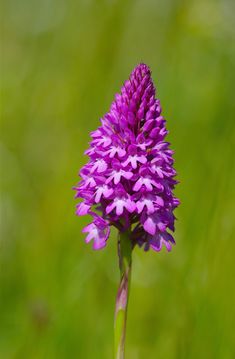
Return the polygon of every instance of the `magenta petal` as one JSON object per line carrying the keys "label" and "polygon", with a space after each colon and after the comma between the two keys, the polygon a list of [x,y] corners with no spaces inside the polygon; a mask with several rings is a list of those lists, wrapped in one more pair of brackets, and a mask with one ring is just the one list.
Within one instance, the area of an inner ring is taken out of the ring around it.
{"label": "magenta petal", "polygon": [[164,202],[162,198],[158,196],[156,196],[155,202],[157,202],[155,203],[161,207],[165,206],[164,205]]}
{"label": "magenta petal", "polygon": [[114,190],[111,188],[106,187],[103,192],[104,197],[107,198],[111,196],[113,194]]}
{"label": "magenta petal", "polygon": [[104,248],[106,245],[106,241],[104,240],[94,240],[93,247],[94,250],[98,250]]}
{"label": "magenta petal", "polygon": [[83,202],[77,205],[77,207],[76,213],[79,217],[80,216],[88,214],[88,212],[91,206],[86,204]]}
{"label": "magenta petal", "polygon": [[123,212],[124,206],[124,205],[123,201],[119,200],[116,202],[116,214],[120,216]]}
{"label": "magenta petal", "polygon": [[121,176],[120,172],[118,172],[114,174],[114,184],[116,184],[116,185],[120,182]]}
{"label": "magenta petal", "polygon": [[135,184],[133,188],[134,191],[139,191],[140,187],[141,189],[142,183],[142,178],[139,178],[137,182]]}
{"label": "magenta petal", "polygon": [[105,161],[101,160],[99,163],[97,171],[99,172],[97,173],[101,173],[105,171],[106,171],[107,167],[107,163]]}
{"label": "magenta petal", "polygon": [[149,200],[150,201],[146,201],[145,204],[147,208],[147,213],[150,214],[154,213],[155,208],[154,207],[153,202]]}
{"label": "magenta petal", "polygon": [[129,199],[128,199],[125,204],[126,209],[131,213],[133,213],[135,211],[136,207],[135,203]]}
{"label": "magenta petal", "polygon": [[125,150],[121,148],[120,149],[119,147],[118,152],[119,157],[122,157],[126,155],[126,150]]}
{"label": "magenta petal", "polygon": [[164,241],[164,243],[168,252],[170,252],[172,248],[172,246],[170,242],[166,241]]}
{"label": "magenta petal", "polygon": [[103,193],[102,188],[98,188],[96,192],[95,198],[95,202],[98,203],[100,201],[102,194]]}
{"label": "magenta petal", "polygon": [[130,179],[133,177],[133,173],[131,172],[125,172],[123,175],[125,178],[129,180]]}
{"label": "magenta petal", "polygon": [[160,240],[159,239],[156,241],[151,242],[150,247],[154,250],[158,252],[162,249],[162,244]]}
{"label": "magenta petal", "polygon": [[145,156],[141,156],[138,158],[139,162],[142,162],[140,163],[145,164],[147,161],[147,157]]}
{"label": "magenta petal", "polygon": [[138,201],[136,204],[137,212],[140,213],[141,213],[143,209],[145,204],[144,204],[143,200],[142,202]]}
{"label": "magenta petal", "polygon": [[106,213],[108,214],[115,208],[115,204],[113,201],[111,204],[107,205],[106,209]]}
{"label": "magenta petal", "polygon": [[149,216],[145,222],[144,223],[144,228],[146,231],[148,233],[152,235],[154,235],[156,231],[156,225],[152,218],[152,217]]}
{"label": "magenta petal", "polygon": [[103,248],[105,245],[110,233],[110,229],[108,224],[102,218],[95,215],[94,220],[94,221],[83,229],[83,232],[88,232],[88,234],[85,240],[87,244],[88,243],[92,240],[93,240],[93,249],[97,250]]}
{"label": "magenta petal", "polygon": [[85,242],[88,243],[94,238],[94,234],[93,231],[89,233],[85,239]]}
{"label": "magenta petal", "polygon": [[89,232],[92,228],[93,223],[89,224],[82,229],[82,232],[85,233]]}

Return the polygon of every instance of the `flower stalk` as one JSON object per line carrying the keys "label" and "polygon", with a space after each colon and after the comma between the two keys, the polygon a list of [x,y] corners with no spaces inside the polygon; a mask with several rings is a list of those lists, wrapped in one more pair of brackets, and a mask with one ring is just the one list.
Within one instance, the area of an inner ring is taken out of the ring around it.
{"label": "flower stalk", "polygon": [[130,234],[127,230],[126,232],[121,232],[119,237],[118,244],[119,265],[120,271],[120,281],[117,294],[116,301],[115,313],[114,328],[114,359],[124,359],[125,353],[125,346],[126,326],[127,316],[128,302],[130,290],[131,278],[132,256],[132,243],[130,239]]}

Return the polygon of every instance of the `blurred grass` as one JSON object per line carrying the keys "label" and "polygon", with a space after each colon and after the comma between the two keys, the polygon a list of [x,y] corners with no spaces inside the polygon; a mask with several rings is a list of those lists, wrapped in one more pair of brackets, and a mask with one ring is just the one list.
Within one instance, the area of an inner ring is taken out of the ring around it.
{"label": "blurred grass", "polygon": [[118,275],[115,232],[104,251],[94,252],[84,243],[81,229],[88,219],[75,218],[72,186],[77,182],[77,170],[86,160],[83,154],[89,140],[89,132],[97,127],[99,118],[107,111],[115,93],[137,63],[143,61],[150,65],[170,132],[169,138],[175,151],[176,166],[181,183],[176,191],[183,204],[177,211],[176,246],[170,254],[135,251],[127,337],[127,358],[135,359],[148,358],[213,358],[229,359],[235,357],[234,324],[235,320],[234,255],[235,194],[234,151],[235,136],[234,115],[234,96],[235,34],[233,22],[234,5],[232,1],[205,0],[127,1],[62,0],[22,1],[8,0],[1,5],[4,14],[2,44],[3,55],[1,59],[2,77],[1,165],[2,169],[1,197],[0,300],[0,359],[112,358],[113,314]]}

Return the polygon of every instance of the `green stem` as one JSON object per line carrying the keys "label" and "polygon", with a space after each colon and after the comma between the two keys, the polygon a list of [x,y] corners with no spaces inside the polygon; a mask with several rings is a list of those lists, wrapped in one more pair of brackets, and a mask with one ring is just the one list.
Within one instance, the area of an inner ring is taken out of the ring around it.
{"label": "green stem", "polygon": [[116,301],[115,315],[114,332],[114,349],[115,359],[124,359],[125,343],[126,326],[127,314],[128,300],[129,296],[131,275],[132,253],[132,244],[130,239],[129,232],[120,233],[120,235],[118,242],[119,266],[120,268],[120,281],[117,294]]}

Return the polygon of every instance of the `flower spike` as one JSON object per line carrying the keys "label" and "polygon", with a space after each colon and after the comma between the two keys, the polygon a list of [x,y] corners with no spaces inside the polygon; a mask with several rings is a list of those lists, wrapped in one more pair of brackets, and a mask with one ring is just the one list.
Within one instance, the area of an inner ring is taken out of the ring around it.
{"label": "flower spike", "polygon": [[150,68],[144,64],[139,64],[133,71],[121,89],[121,93],[116,95],[109,112],[101,120],[101,125],[97,130],[92,132],[90,146],[86,153],[91,159],[81,170],[80,174],[82,179],[75,189],[77,191],[76,198],[80,197],[83,201],[77,205],[76,215],[92,214],[93,222],[84,228],[83,232],[89,232],[86,241],[94,240],[93,249],[99,249],[104,247],[109,236],[111,224],[123,231],[129,230],[133,248],[136,244],[147,250],[151,248],[159,252],[164,244],[168,251],[174,243],[173,236],[168,232],[174,230],[174,221],[173,210],[178,206],[179,202],[173,195],[173,190],[177,182],[174,178],[176,173],[173,167],[173,152],[169,148],[169,143],[164,140],[167,133],[159,99],[155,99],[155,88],[151,78]]}

